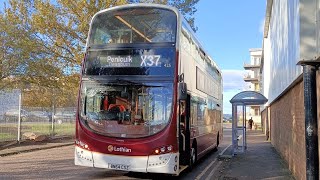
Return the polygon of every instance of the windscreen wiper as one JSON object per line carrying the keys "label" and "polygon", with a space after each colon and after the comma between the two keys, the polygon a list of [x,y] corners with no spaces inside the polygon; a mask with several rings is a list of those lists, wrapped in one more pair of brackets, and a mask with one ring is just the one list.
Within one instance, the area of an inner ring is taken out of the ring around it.
{"label": "windscreen wiper", "polygon": [[123,79],[118,78],[114,80],[118,83],[123,83],[125,85],[136,85],[143,86],[144,84],[131,81]]}
{"label": "windscreen wiper", "polygon": [[148,85],[141,83],[139,83],[131,81],[124,79],[117,78],[116,81],[118,83],[124,83],[120,85],[130,85],[137,86],[152,87],[164,87],[162,86],[161,86],[157,85],[159,86],[153,85]]}

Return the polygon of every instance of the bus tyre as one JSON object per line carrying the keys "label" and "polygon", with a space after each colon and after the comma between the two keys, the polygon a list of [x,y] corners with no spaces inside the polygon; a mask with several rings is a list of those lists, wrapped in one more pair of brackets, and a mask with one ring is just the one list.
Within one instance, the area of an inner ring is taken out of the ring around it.
{"label": "bus tyre", "polygon": [[197,159],[197,153],[195,148],[193,146],[190,151],[190,166],[189,164],[190,168],[194,168],[193,167]]}
{"label": "bus tyre", "polygon": [[214,152],[218,151],[219,141],[219,133],[217,136],[216,146],[213,150]]}

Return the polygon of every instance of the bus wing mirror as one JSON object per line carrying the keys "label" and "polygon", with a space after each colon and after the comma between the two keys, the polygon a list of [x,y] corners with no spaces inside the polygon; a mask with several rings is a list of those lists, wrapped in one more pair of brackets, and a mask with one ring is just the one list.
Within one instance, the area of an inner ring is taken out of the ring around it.
{"label": "bus wing mirror", "polygon": [[186,100],[187,98],[187,84],[183,82],[179,82],[178,85],[178,100]]}

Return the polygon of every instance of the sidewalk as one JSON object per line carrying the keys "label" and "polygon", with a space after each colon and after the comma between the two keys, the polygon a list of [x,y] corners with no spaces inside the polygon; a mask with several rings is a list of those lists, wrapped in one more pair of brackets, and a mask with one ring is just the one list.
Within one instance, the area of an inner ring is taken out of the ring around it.
{"label": "sidewalk", "polygon": [[11,145],[7,147],[3,146],[1,147],[0,145],[0,157],[12,155],[21,153],[26,152],[38,150],[47,149],[72,145],[74,144],[74,139],[72,138],[60,138],[56,139],[53,139],[41,142],[37,142],[28,140],[27,141],[23,141],[19,144],[11,144]]}
{"label": "sidewalk", "polygon": [[[260,131],[247,131],[247,149],[245,153],[239,153],[233,157],[229,158],[221,158],[222,163],[218,170],[213,179],[222,180],[255,180],[259,179],[270,180],[290,180],[294,179],[286,164],[278,154],[272,146],[270,142],[266,141],[265,135]],[[74,138],[64,138],[62,139],[51,140],[46,142],[40,142],[28,141],[22,142],[22,145],[16,144],[10,146],[6,148],[0,147],[0,157],[5,156],[31,151],[54,148],[55,147],[69,146],[74,144]],[[232,153],[230,145],[229,148],[221,155],[225,157],[230,157]]]}
{"label": "sidewalk", "polygon": [[[265,135],[260,131],[253,131],[247,131],[247,150],[243,153],[239,153],[230,159],[226,158],[222,159],[223,163],[220,167],[215,179],[224,180],[254,180],[258,179],[273,180],[288,180],[295,179],[288,168],[288,166],[273,147],[270,142],[266,141]],[[232,147],[231,146],[222,154],[227,156],[232,154]]]}

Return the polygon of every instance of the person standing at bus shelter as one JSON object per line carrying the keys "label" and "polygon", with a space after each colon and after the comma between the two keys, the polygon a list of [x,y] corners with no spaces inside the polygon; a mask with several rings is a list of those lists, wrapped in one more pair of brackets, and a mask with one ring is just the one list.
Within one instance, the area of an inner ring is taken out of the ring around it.
{"label": "person standing at bus shelter", "polygon": [[252,117],[248,120],[249,128],[251,130],[252,130],[252,126],[254,123]]}

